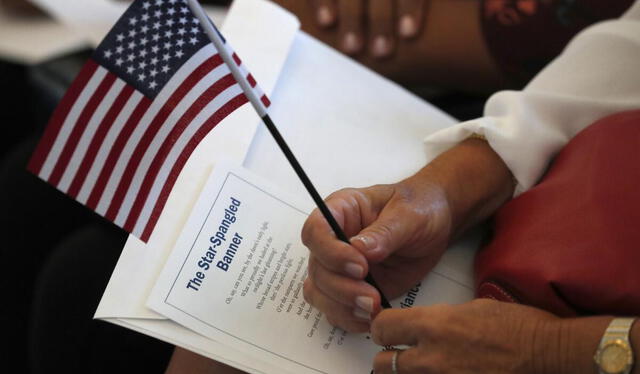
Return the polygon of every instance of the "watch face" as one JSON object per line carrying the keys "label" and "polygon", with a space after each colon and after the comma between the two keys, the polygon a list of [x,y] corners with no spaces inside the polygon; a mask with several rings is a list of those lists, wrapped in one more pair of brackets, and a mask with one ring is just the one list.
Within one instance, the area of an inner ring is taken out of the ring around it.
{"label": "watch face", "polygon": [[600,364],[601,368],[605,373],[612,374],[624,373],[624,372],[628,367],[631,361],[631,351],[624,342],[619,341],[615,341],[606,345],[602,350],[600,356]]}

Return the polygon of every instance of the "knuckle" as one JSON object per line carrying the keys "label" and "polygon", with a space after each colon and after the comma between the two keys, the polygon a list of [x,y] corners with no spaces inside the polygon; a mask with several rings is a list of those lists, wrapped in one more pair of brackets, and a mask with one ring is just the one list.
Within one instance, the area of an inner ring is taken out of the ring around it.
{"label": "knuckle", "polygon": [[311,280],[307,278],[304,282],[303,285],[303,296],[305,301],[311,305],[314,305],[313,298],[314,288],[313,284]]}
{"label": "knuckle", "polygon": [[315,283],[317,280],[318,266],[316,261],[311,257],[310,256],[308,263],[308,272],[307,279],[309,280],[313,280]]}
{"label": "knuckle", "polygon": [[408,373],[441,373],[432,369],[434,369],[429,360],[428,355],[423,354],[417,355],[413,354],[409,355],[405,354],[406,355],[399,355],[398,360],[398,366]]}
{"label": "knuckle", "polygon": [[311,249],[313,245],[314,239],[316,238],[318,225],[322,223],[319,220],[319,212],[317,207],[309,216],[305,222],[301,231],[301,239],[303,244],[307,247]]}
{"label": "knuckle", "polygon": [[446,356],[440,353],[435,353],[428,356],[430,357],[425,357],[420,361],[419,365],[423,371],[421,372],[446,373],[450,372],[451,362]]}
{"label": "knuckle", "polygon": [[379,317],[375,319],[374,319],[370,327],[371,336],[373,340],[376,344],[383,344],[385,341],[384,330],[380,322],[380,318]]}
{"label": "knuckle", "polygon": [[474,307],[482,308],[487,306],[491,304],[493,304],[493,300],[492,300],[485,298],[475,298],[477,299],[473,299],[469,304]]}

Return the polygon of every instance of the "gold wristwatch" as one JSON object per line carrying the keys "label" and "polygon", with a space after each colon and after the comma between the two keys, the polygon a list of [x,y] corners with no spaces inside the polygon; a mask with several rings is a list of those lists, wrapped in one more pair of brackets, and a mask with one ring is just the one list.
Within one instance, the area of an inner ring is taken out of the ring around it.
{"label": "gold wristwatch", "polygon": [[599,369],[599,374],[630,374],[634,361],[633,352],[629,338],[629,332],[635,320],[634,318],[617,318],[612,320],[605,332],[601,340],[597,351],[594,357],[594,359]]}

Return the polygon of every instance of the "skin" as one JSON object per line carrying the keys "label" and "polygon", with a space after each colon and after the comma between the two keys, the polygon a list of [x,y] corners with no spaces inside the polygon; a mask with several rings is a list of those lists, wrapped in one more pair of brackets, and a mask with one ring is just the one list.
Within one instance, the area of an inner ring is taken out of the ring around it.
{"label": "skin", "polygon": [[[504,87],[504,81],[486,46],[480,22],[480,4],[478,0],[377,0],[365,2],[361,0],[274,0],[299,17],[303,30],[330,45],[338,49],[374,70],[398,82],[412,86],[427,85],[473,92],[489,93]],[[400,32],[400,23],[408,16],[416,23],[413,33],[404,34]],[[384,38],[391,47],[381,54],[376,52],[376,40]],[[318,12],[322,7],[330,9],[330,21],[323,23],[319,22]],[[356,36],[358,47],[349,48],[345,40],[350,33]]]}

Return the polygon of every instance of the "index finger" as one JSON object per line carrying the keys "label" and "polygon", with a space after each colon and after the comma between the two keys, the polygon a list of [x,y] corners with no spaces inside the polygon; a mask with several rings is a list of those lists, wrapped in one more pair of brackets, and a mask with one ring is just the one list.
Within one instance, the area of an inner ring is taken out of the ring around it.
{"label": "index finger", "polygon": [[338,239],[326,220],[318,209],[315,209],[305,222],[301,235],[303,244],[308,248],[319,263],[324,267],[333,272],[345,275],[355,279],[364,279],[368,271],[368,264],[365,257],[353,246]]}

